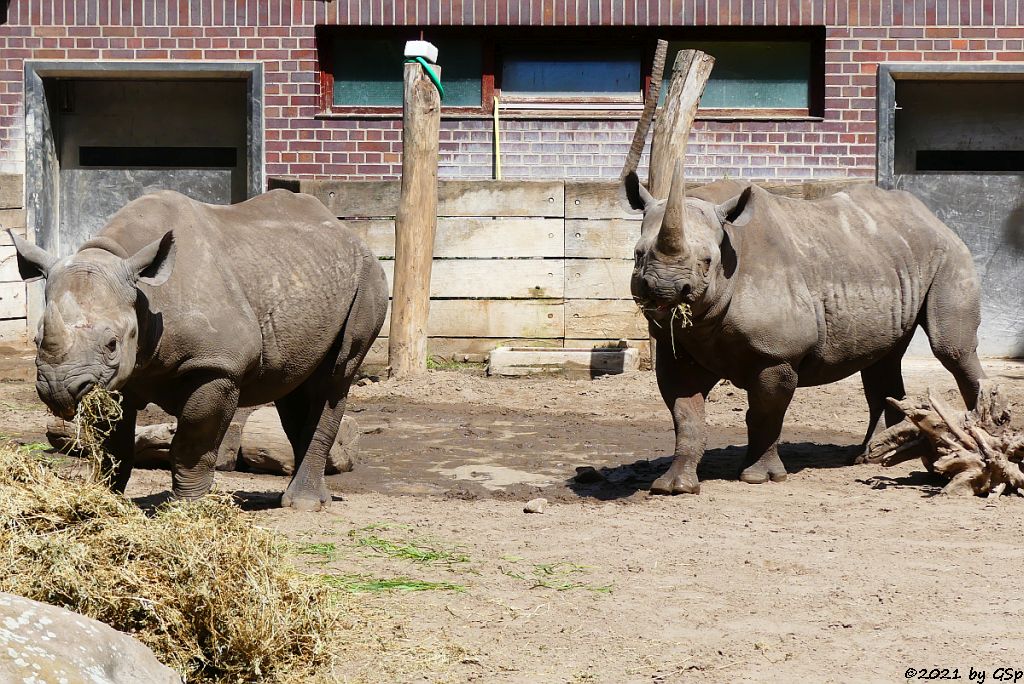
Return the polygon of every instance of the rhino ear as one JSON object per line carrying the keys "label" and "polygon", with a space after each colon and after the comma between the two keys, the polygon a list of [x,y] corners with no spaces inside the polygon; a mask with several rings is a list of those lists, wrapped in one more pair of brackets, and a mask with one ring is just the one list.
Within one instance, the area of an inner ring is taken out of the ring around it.
{"label": "rhino ear", "polygon": [[655,199],[641,183],[635,171],[631,171],[623,177],[623,182],[627,198],[631,207],[635,210],[641,210],[646,211],[657,202]]}
{"label": "rhino ear", "polygon": [[161,239],[153,242],[139,250],[136,254],[125,260],[130,274],[134,275],[135,281],[154,286],[158,286],[164,284],[170,276],[174,265],[176,248],[173,231],[168,231]]}
{"label": "rhino ear", "polygon": [[753,191],[753,185],[749,185],[742,193],[716,206],[716,214],[720,222],[723,224],[727,222],[736,222],[747,207]]}
{"label": "rhino ear", "polygon": [[59,259],[45,250],[30,242],[19,237],[12,230],[7,230],[15,246],[20,277],[28,283],[48,276],[50,271]]}

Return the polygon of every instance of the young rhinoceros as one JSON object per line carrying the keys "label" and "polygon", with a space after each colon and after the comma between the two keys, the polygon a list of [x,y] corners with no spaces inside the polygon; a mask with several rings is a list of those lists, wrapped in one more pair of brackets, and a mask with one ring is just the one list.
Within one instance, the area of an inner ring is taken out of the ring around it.
{"label": "young rhinoceros", "polygon": [[[749,483],[785,480],[786,470],[776,451],[784,416],[796,387],[831,383],[860,371],[871,416],[865,445],[878,428],[884,410],[886,427],[903,418],[884,399],[905,396],[900,362],[918,325],[926,331],[934,354],[954,376],[968,409],[974,407],[983,373],[976,353],[980,287],[970,254],[963,242],[916,198],[905,192],[883,190],[867,184],[815,201],[783,198],[751,184],[737,197],[719,205],[684,196],[682,167],[678,164],[667,201],[655,201],[632,174],[624,180],[631,205],[645,211],[631,284],[632,294],[645,310],[651,333],[657,340],[656,371],[660,391],[672,414],[676,436],[675,459],[668,472],[653,483],[652,493],[699,493],[696,467],[706,448],[705,399],[722,378],[748,392],[748,450],[740,478]],[[679,304],[689,305],[693,325],[686,327],[674,311]]]}
{"label": "young rhinoceros", "polygon": [[80,399],[95,385],[124,393],[124,416],[109,440],[111,484],[123,492],[132,471],[136,411],[152,402],[179,419],[171,447],[174,496],[198,498],[211,488],[218,448],[236,408],[274,401],[296,456],[297,468],[281,504],[304,510],[318,510],[331,499],[324,481],[325,460],[336,436],[354,375],[382,326],[389,299],[384,271],[363,241],[344,228],[320,202],[309,196],[278,189],[235,206],[209,206],[167,190],[139,198],[117,212],[102,231],[70,257],[61,260],[14,236],[22,278],[46,278],[46,307],[37,336],[37,392],[58,416],[72,417]]}

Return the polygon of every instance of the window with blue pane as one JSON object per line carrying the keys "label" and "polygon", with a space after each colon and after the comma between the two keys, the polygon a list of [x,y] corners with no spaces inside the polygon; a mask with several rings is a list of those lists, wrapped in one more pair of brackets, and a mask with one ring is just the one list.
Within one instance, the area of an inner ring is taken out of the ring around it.
{"label": "window with blue pane", "polygon": [[[337,107],[402,107],[403,92],[404,39],[339,39],[333,41],[332,69],[334,81],[333,104]],[[482,62],[480,41],[476,40],[431,40],[439,49],[438,61],[442,69],[441,79],[445,89],[444,106],[480,107],[482,95]]]}
{"label": "window with blue pane", "polygon": [[561,100],[601,98],[635,101],[640,99],[642,89],[641,56],[639,49],[608,50],[595,48],[590,50],[577,48],[563,50],[546,49],[513,48],[503,53],[500,85],[503,99],[539,99]]}
{"label": "window with blue pane", "polygon": [[[785,109],[806,110],[810,107],[811,43],[802,41],[687,41],[670,43],[667,64],[671,68],[677,52],[682,49],[698,49],[714,57],[715,64],[701,100],[701,109]],[[662,91],[662,99],[667,89],[667,79]]]}

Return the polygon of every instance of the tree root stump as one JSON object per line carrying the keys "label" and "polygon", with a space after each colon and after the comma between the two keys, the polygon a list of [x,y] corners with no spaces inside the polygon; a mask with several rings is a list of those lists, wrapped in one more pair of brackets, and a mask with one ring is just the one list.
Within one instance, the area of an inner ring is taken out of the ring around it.
{"label": "tree root stump", "polygon": [[1024,459],[1024,433],[1010,428],[1010,415],[1008,404],[998,385],[983,382],[975,409],[971,411],[955,411],[929,391],[927,400],[906,398],[902,400],[888,399],[889,403],[904,413],[906,420],[885,430],[869,443],[864,461],[890,466],[920,457],[927,470],[951,478],[941,493],[949,495],[984,495],[992,497],[1011,492],[1024,497],[1024,474],[1021,464]]}

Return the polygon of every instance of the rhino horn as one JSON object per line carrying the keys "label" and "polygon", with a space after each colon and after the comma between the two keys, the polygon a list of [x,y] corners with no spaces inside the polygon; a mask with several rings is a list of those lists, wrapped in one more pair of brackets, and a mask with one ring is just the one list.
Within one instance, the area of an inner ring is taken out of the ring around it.
{"label": "rhino horn", "polygon": [[684,250],[685,214],[685,205],[686,199],[683,163],[681,160],[676,162],[662,225],[658,235],[657,248],[663,253],[669,255],[681,254]]}
{"label": "rhino horn", "polygon": [[58,354],[71,347],[71,337],[59,309],[55,303],[50,303],[46,308],[43,321],[43,330],[42,345],[49,353]]}

